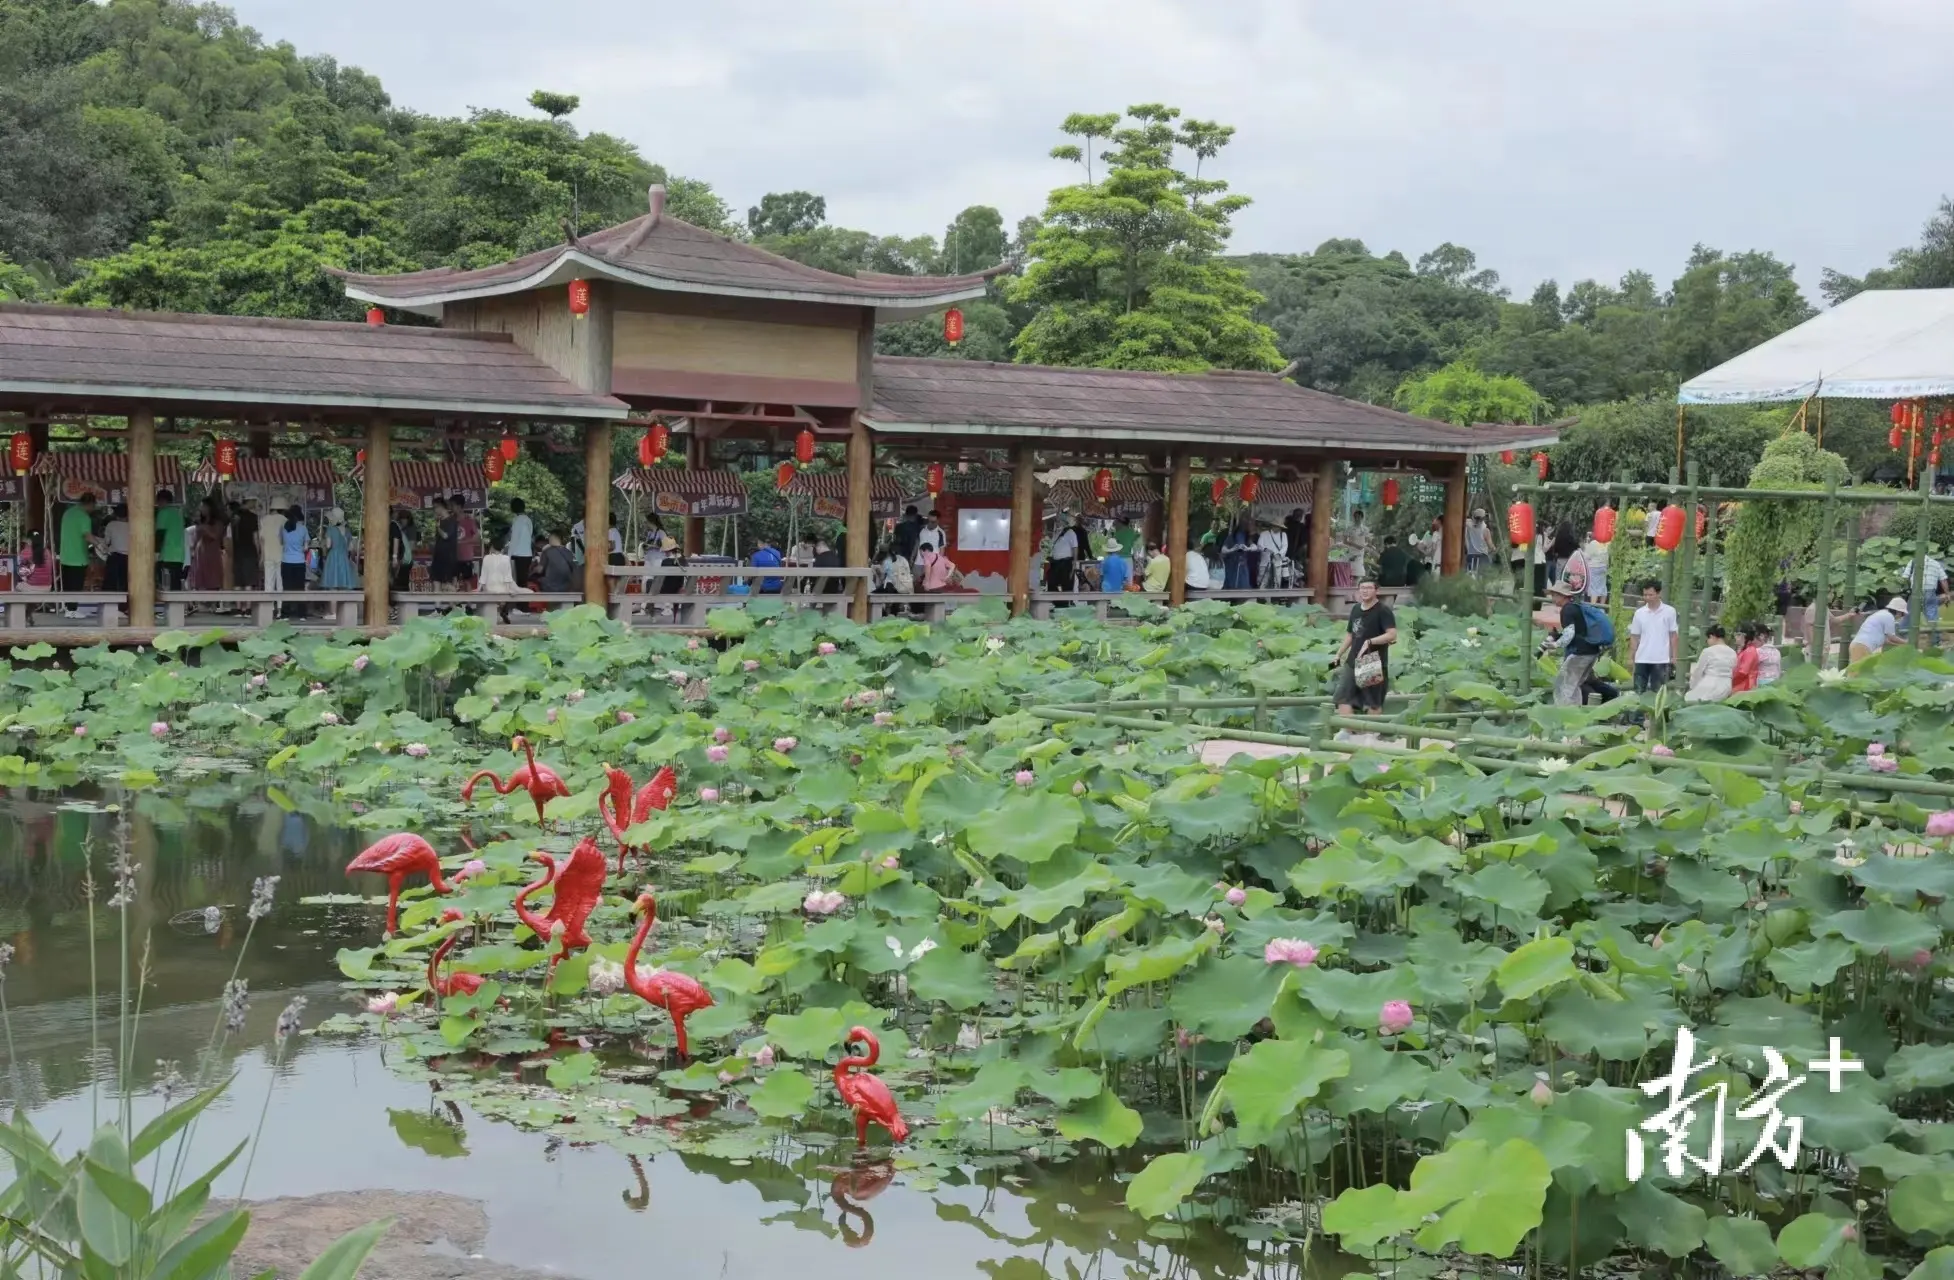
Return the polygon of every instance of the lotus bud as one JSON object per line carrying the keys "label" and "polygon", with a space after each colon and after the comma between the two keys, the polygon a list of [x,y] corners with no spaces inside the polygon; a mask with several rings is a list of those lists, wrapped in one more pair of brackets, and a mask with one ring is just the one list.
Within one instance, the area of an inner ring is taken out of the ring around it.
{"label": "lotus bud", "polygon": [[1412,1009],[1408,1002],[1401,1000],[1384,1001],[1379,1013],[1379,1029],[1381,1034],[1389,1036],[1401,1034],[1413,1025],[1414,1017]]}
{"label": "lotus bud", "polygon": [[170,731],[170,727],[168,723],[160,720],[152,723],[150,727],[150,732],[152,736],[159,739],[167,736]]}
{"label": "lotus bud", "polygon": [[715,804],[719,802],[720,796],[718,789],[711,787],[702,787],[699,792],[699,800],[705,804]]}
{"label": "lotus bud", "polygon": [[716,764],[724,764],[729,758],[730,752],[729,748],[723,745],[714,745],[707,748],[706,754],[709,761]]}
{"label": "lotus bud", "polygon": [[836,646],[830,642],[821,642],[818,646],[817,653],[822,656],[828,656],[833,655],[836,651]]}
{"label": "lotus bud", "polygon": [[1032,770],[1027,769],[1017,771],[1013,778],[1017,786],[1024,787],[1030,787],[1035,781],[1035,775]]}

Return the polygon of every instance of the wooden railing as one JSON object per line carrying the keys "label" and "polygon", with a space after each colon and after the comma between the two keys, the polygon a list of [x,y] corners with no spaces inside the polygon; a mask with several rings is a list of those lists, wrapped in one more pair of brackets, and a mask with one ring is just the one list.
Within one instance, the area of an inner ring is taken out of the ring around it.
{"label": "wooden railing", "polygon": [[[35,627],[54,628],[98,627],[105,630],[123,627],[128,608],[126,594],[117,592],[16,591],[0,595],[0,628],[11,631]],[[76,617],[65,612],[72,607],[82,610],[82,616]]]}
{"label": "wooden railing", "polygon": [[[497,592],[463,591],[445,592],[393,592],[391,599],[401,621],[428,614],[438,614],[460,609],[494,622],[546,624],[548,609],[579,606],[583,601],[582,592]],[[533,606],[543,605],[543,611],[534,611]]]}
{"label": "wooden railing", "polygon": [[[872,569],[804,566],[697,565],[609,566],[605,572],[612,581],[611,617],[627,626],[693,627],[703,625],[706,612],[715,608],[741,607],[757,598],[784,601],[789,607],[818,610],[828,615],[845,615],[852,599],[853,583],[871,578]],[[780,591],[762,592],[759,585],[768,578],[781,582]],[[653,590],[629,591],[625,583],[649,584]],[[677,579],[678,591],[661,590],[671,579]],[[727,590],[734,582],[745,585],[744,593]],[[823,590],[830,581],[839,589]]]}
{"label": "wooden railing", "polygon": [[357,590],[188,590],[158,592],[167,627],[180,630],[189,624],[192,612],[248,608],[253,626],[266,629],[282,614],[290,612],[285,606],[304,610],[301,616],[288,619],[298,623],[310,622],[349,627],[361,625],[363,594]]}

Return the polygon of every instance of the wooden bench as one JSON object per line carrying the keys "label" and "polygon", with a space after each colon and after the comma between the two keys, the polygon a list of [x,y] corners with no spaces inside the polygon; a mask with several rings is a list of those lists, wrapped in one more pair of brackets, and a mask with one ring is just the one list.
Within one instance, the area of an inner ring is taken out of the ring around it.
{"label": "wooden bench", "polygon": [[[126,593],[112,592],[15,591],[0,595],[0,627],[9,630],[26,629],[33,626],[64,626],[72,628],[78,620],[107,630],[121,626],[128,610]],[[31,615],[42,609],[61,610],[72,606],[96,611],[94,618],[77,619],[64,617],[59,613],[36,622]]]}
{"label": "wooden bench", "polygon": [[499,621],[502,608],[509,608],[511,622],[534,620],[540,626],[545,620],[544,614],[532,614],[526,606],[541,604],[548,609],[577,606],[585,601],[581,592],[496,592],[455,591],[451,592],[396,592],[390,596],[402,622],[419,616],[463,610],[492,622]]}
{"label": "wooden bench", "polygon": [[[157,599],[164,612],[166,626],[172,629],[182,629],[189,625],[190,615],[199,609],[249,608],[253,625],[261,629],[271,627],[286,605],[310,607],[306,618],[291,619],[296,622],[310,621],[343,627],[360,626],[363,609],[363,593],[357,590],[249,590],[169,591],[158,591]],[[321,605],[327,606],[322,616],[311,611]]]}

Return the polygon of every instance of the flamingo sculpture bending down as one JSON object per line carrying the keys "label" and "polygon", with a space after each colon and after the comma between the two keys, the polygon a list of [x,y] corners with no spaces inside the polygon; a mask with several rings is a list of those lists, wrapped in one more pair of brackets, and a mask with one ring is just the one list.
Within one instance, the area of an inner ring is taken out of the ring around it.
{"label": "flamingo sculpture bending down", "polygon": [[465,803],[471,803],[473,791],[478,782],[486,779],[498,795],[507,795],[519,788],[528,790],[536,809],[539,824],[543,824],[545,806],[550,799],[570,796],[570,790],[559,775],[549,767],[536,763],[533,748],[526,737],[519,736],[512,740],[511,751],[523,750],[527,761],[526,765],[518,768],[505,779],[489,770],[478,771],[465,782],[461,790],[461,797]]}
{"label": "flamingo sculpture bending down", "polygon": [[[863,1203],[877,1196],[891,1184],[895,1175],[893,1160],[879,1160],[860,1165],[840,1173],[831,1182],[829,1196],[839,1209],[837,1224],[847,1248],[861,1248],[871,1243],[875,1233],[875,1222]],[[848,1220],[851,1213],[861,1218],[861,1226],[858,1231]]]}
{"label": "flamingo sculpture bending down", "polygon": [[[585,924],[600,899],[607,865],[593,838],[587,836],[577,843],[566,861],[560,864],[548,853],[534,852],[528,856],[546,867],[543,878],[524,887],[515,898],[514,908],[521,921],[547,943],[560,932],[560,946],[550,963],[552,967],[571,952],[592,945]],[[554,887],[554,897],[548,912],[539,915],[527,907],[529,895],[547,886]]]}
{"label": "flamingo sculpture bending down", "polygon": [[656,921],[656,907],[653,893],[647,889],[637,899],[633,909],[644,916],[624,959],[624,978],[630,990],[649,1003],[665,1009],[671,1015],[675,1028],[678,1052],[682,1058],[690,1056],[684,1020],[690,1014],[712,1006],[714,1002],[708,991],[696,980],[687,975],[657,967],[640,974],[637,968],[637,960]]}
{"label": "flamingo sculpture bending down", "polygon": [[346,868],[346,875],[364,872],[385,875],[390,883],[386,931],[389,936],[396,931],[398,898],[406,875],[418,871],[427,873],[436,894],[447,895],[453,887],[442,878],[438,854],[426,840],[414,834],[401,832],[389,835],[375,842],[357,856]]}
{"label": "flamingo sculpture bending down", "polygon": [[866,1147],[867,1127],[871,1121],[885,1129],[896,1144],[907,1140],[908,1128],[888,1087],[878,1077],[856,1073],[878,1063],[880,1050],[878,1038],[865,1027],[855,1026],[848,1031],[843,1043],[844,1050],[858,1041],[867,1046],[864,1057],[846,1056],[834,1067],[834,1077],[837,1090],[843,1101],[854,1110],[859,1146]]}
{"label": "flamingo sculpture bending down", "polygon": [[611,808],[606,811],[601,798],[599,807],[619,846],[617,873],[624,874],[625,857],[630,848],[625,842],[624,833],[630,826],[647,821],[652,813],[666,810],[678,791],[676,770],[669,765],[660,768],[649,781],[633,795],[629,773],[604,764],[609,783],[604,797],[611,802]]}
{"label": "flamingo sculpture bending down", "polygon": [[[427,972],[429,989],[437,996],[471,995],[480,990],[484,980],[480,975],[472,973],[453,973],[444,978],[438,971],[442,962],[461,936],[458,930],[446,938],[436,947],[429,960]],[[463,920],[464,914],[456,908],[447,908],[442,912],[441,923],[446,924]]]}

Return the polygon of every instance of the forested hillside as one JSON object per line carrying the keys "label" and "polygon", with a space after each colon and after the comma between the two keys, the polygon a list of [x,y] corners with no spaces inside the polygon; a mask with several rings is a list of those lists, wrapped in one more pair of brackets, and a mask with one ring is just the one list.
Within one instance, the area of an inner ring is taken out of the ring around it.
{"label": "forested hillside", "polygon": [[[1293,360],[1299,382],[1457,420],[1548,418],[1606,405],[1610,440],[1568,439],[1564,462],[1652,470],[1663,458],[1641,446],[1672,433],[1674,385],[1814,313],[1787,265],[1767,251],[1697,248],[1677,272],[1633,271],[1618,282],[1544,282],[1519,299],[1468,249],[1449,243],[1409,254],[1337,238],[1304,253],[1228,256],[1229,216],[1248,199],[1221,182],[1233,129],[1156,103],[1063,121],[1052,196],[1042,211],[969,206],[940,234],[888,234],[833,226],[817,193],[720,193],[705,175],[673,175],[626,140],[577,129],[573,94],[542,91],[456,119],[419,115],[363,71],[262,38],[221,7],[173,0],[0,0],[0,296],[153,309],[354,318],[323,264],[379,271],[492,263],[641,213],[648,184],[664,182],[674,215],[834,271],[964,272],[1013,258],[1022,270],[966,311],[968,339],[952,353],[927,321],[884,330],[883,348],[905,353],[1155,368],[1274,367]],[[1920,241],[1862,279],[1825,271],[1827,301],[1863,288],[1954,285],[1954,208],[1942,205]],[[1783,414],[1705,415],[1705,430],[1728,437],[1729,466],[1745,469]],[[1864,472],[1882,461],[1878,427],[1845,411],[1827,440]]]}

